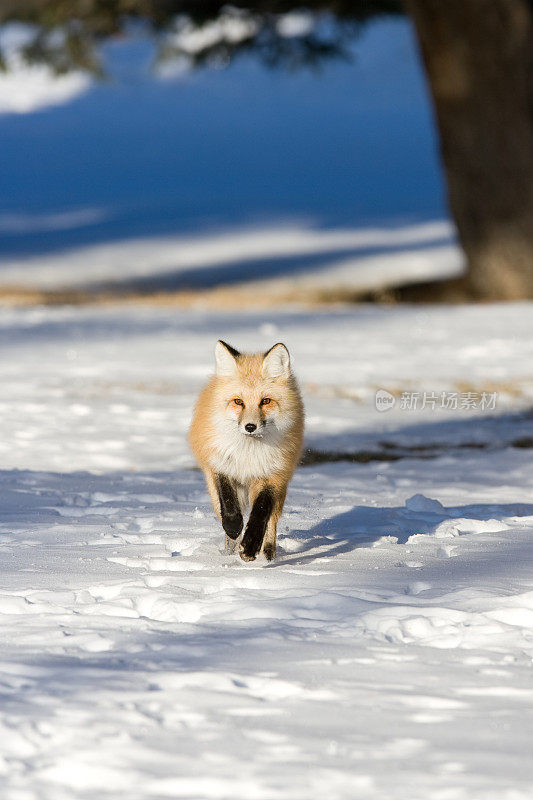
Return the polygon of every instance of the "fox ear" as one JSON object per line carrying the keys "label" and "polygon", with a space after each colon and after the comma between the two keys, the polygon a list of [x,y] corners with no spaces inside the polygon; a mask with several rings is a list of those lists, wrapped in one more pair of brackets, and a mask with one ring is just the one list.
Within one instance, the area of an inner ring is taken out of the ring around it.
{"label": "fox ear", "polygon": [[263,360],[262,373],[264,378],[288,378],[290,374],[290,358],[288,350],[283,343],[277,343],[264,355]]}
{"label": "fox ear", "polygon": [[230,377],[236,374],[237,368],[236,359],[240,354],[239,352],[229,345],[221,340],[219,340],[215,347],[216,371],[217,376]]}

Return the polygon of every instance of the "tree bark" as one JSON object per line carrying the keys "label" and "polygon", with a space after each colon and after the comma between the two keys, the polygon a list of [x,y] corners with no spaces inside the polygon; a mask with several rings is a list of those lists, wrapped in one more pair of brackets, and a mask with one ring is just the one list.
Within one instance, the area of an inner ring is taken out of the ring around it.
{"label": "tree bark", "polygon": [[450,207],[467,260],[467,285],[475,296],[490,300],[533,298],[533,12],[530,0],[404,0],[406,8],[414,21],[433,99],[447,184]]}

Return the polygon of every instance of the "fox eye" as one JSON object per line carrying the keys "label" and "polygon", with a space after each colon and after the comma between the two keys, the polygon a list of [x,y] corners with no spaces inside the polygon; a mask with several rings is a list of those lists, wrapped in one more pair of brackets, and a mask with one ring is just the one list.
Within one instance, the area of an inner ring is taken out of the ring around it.
{"label": "fox eye", "polygon": [[261,406],[270,404],[271,403],[271,399],[269,398],[263,398],[260,403]]}
{"label": "fox eye", "polygon": [[244,402],[239,398],[236,398],[232,401],[238,406],[244,406]]}

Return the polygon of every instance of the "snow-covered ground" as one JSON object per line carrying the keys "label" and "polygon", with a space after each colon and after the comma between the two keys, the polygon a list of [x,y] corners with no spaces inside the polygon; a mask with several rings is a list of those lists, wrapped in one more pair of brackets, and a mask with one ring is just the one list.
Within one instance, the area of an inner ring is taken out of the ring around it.
{"label": "snow-covered ground", "polygon": [[[37,279],[35,259],[50,256],[48,282],[67,273],[69,286],[87,278],[87,261],[93,263],[92,281],[168,272],[177,256],[176,271],[183,269],[185,254],[204,259],[215,242],[228,255],[227,232],[236,240],[235,249],[251,246],[251,254],[271,259],[273,238],[279,238],[284,257],[307,254],[307,270],[324,254],[331,233],[334,255],[345,260],[362,246],[359,229],[411,226],[409,248],[422,241],[412,226],[447,217],[433,121],[412,27],[404,18],[381,18],[364,26],[349,46],[353,58],[328,61],[319,71],[264,68],[253,55],[244,56],[225,69],[207,68],[163,80],[154,75],[155,42],[138,28],[105,44],[100,54],[110,79],[86,81],[78,73],[47,79],[47,69],[13,64],[8,52],[8,70],[0,76],[0,284]],[[0,26],[0,48],[15,49],[25,29]],[[433,239],[449,239],[449,228],[429,232]],[[394,232],[384,232],[377,250],[391,244]],[[346,231],[349,235],[344,253],[338,243]],[[375,234],[368,246],[376,252]],[[41,268],[38,285],[46,280]]]}
{"label": "snow-covered ground", "polygon": [[[532,736],[533,570],[532,374],[531,304],[445,308],[350,308],[312,313],[302,310],[238,314],[141,308],[4,310],[1,318],[0,629],[1,640],[0,789],[5,800],[91,800],[98,798],[217,800],[302,800],[323,795],[331,800],[530,800],[533,790]],[[397,448],[408,457],[395,461],[317,463],[297,470],[282,522],[278,560],[248,564],[222,553],[223,536],[213,517],[200,473],[194,469],[184,439],[195,395],[212,366],[212,347],[219,336],[242,348],[264,347],[282,339],[290,347],[307,405],[307,445],[316,452],[389,454]],[[375,393],[388,390],[396,400],[390,411],[376,411]]]}
{"label": "snow-covered ground", "polygon": [[[206,289],[236,283],[257,286],[258,291],[275,291],[312,289],[345,291],[393,286],[406,282],[456,276],[462,272],[463,259],[453,237],[453,226],[444,219],[411,225],[383,224],[379,227],[320,229],[309,223],[288,223],[271,226],[231,228],[207,234],[136,238],[31,256],[0,257],[0,286],[45,289],[97,289],[109,286],[132,288],[139,286],[177,290]],[[27,227],[46,224],[47,219],[29,221],[11,216],[6,222],[12,229],[17,223],[22,234]],[[76,215],[54,215],[49,223],[59,225]]]}
{"label": "snow-covered ground", "polygon": [[[2,309],[0,320],[0,459],[0,800],[310,800],[529,800],[533,796],[531,671],[533,654],[532,306],[518,305],[447,308],[348,308],[235,313],[142,307]],[[147,282],[154,288],[207,288],[267,278],[275,286],[354,289],[458,273],[462,265],[445,212],[432,120],[412,31],[407,21],[383,19],[364,28],[353,46],[354,63],[331,62],[319,75],[266,70],[247,57],[227,69],[148,76],[155,46],[141,32],[110,42],[102,54],[113,80],[98,84],[82,73],[58,77],[21,59],[24,28],[0,30],[9,70],[1,76],[0,285],[50,289]],[[282,523],[277,561],[246,564],[222,551],[223,538],[184,440],[195,396],[212,367],[214,342],[220,337],[243,349],[265,348],[282,339],[290,347],[307,406],[307,464],[295,474]]]}
{"label": "snow-covered ground", "polygon": [[23,57],[23,48],[30,44],[35,34],[30,26],[19,24],[10,24],[0,27],[0,50],[3,60],[3,67],[0,71],[0,116],[4,114],[25,114],[70,102],[90,89],[91,81],[89,75],[79,69],[66,74],[58,75],[46,64],[31,64]]}

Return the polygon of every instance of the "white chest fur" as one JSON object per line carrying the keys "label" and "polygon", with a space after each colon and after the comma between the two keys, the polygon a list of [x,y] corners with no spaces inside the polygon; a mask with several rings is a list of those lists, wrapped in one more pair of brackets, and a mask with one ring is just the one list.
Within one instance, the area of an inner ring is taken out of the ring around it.
{"label": "white chest fur", "polygon": [[246,484],[255,479],[266,478],[282,469],[284,465],[283,450],[281,446],[282,435],[277,431],[266,431],[262,437],[248,436],[244,434],[236,427],[222,424],[215,436],[211,465],[216,471],[227,475],[242,484]]}

